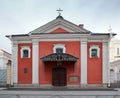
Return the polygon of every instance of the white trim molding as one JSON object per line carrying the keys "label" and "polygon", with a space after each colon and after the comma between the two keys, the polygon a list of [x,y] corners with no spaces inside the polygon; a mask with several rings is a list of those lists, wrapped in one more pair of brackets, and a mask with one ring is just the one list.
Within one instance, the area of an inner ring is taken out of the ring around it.
{"label": "white trim molding", "polygon": [[54,44],[53,51],[53,53],[56,53],[56,49],[58,48],[62,48],[63,49],[63,53],[66,53],[66,49],[65,44]]}
{"label": "white trim molding", "polygon": [[81,74],[80,72],[81,78],[81,86],[87,85],[87,39],[83,39],[82,41],[81,39]]}
{"label": "white trim molding", "polygon": [[106,84],[107,85],[109,78],[108,74],[109,66],[108,68],[109,64],[109,58],[108,47],[108,43],[107,42],[103,42],[102,50],[103,48],[102,59],[103,62],[102,67],[102,76],[103,84]]}
{"label": "white trim molding", "polygon": [[32,84],[37,85],[39,84],[38,74],[39,70],[38,64],[40,63],[38,63],[39,61],[38,62],[39,57],[38,59],[39,54],[38,56],[39,50],[38,52],[39,48],[38,41],[37,39],[33,39],[32,42],[32,50],[33,48],[32,53]]}
{"label": "white trim molding", "polygon": [[17,41],[13,41],[12,44],[12,63],[11,74],[12,72],[11,79],[11,85],[17,84],[18,82],[18,42]]}

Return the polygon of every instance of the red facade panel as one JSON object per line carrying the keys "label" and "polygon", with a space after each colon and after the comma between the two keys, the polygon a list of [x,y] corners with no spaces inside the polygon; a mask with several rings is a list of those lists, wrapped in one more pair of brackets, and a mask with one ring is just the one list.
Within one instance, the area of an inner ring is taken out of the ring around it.
{"label": "red facade panel", "polygon": [[[87,57],[88,61],[87,72],[87,77],[88,75],[87,80],[88,84],[102,84],[102,42],[88,42],[88,49],[87,47],[88,59]],[[89,50],[91,45],[98,45],[100,49],[100,57],[90,58],[90,51]]]}
{"label": "red facade panel", "polygon": [[61,28],[57,28],[57,29],[51,32],[51,33],[55,34],[55,33],[59,34],[58,33],[62,34],[60,33],[67,33],[69,32]]}
{"label": "red facade panel", "polygon": [[[31,84],[32,82],[32,44],[30,43],[24,43],[22,44],[18,44],[18,84]],[[30,58],[21,58],[21,47],[23,47],[24,46],[29,46],[30,48]],[[27,72],[24,71],[27,70]]]}
{"label": "red facade panel", "polygon": [[[78,41],[59,41],[61,42],[57,41],[59,42],[55,41],[57,42],[50,41],[52,42],[47,41],[49,42],[44,41],[46,42],[40,42],[39,45],[39,58],[41,58],[48,55],[53,53],[53,48],[54,44],[65,44],[66,49],[66,53],[69,54],[70,54],[78,58],[79,58],[76,64],[74,66],[74,63],[68,62],[62,62],[61,68],[62,67],[66,68],[67,72],[67,85],[73,85],[71,84],[78,85],[80,84],[80,79],[79,77],[78,81],[74,82],[71,82],[70,79],[71,76],[76,76],[80,77],[80,42]],[[43,63],[41,59],[39,62],[39,83],[42,84],[52,84],[52,69],[57,67],[56,62],[51,62],[53,61],[49,62]]]}
{"label": "red facade panel", "polygon": [[[47,62],[43,63],[41,59],[40,58],[41,58],[48,55],[53,53],[53,50],[54,44],[65,44],[66,52],[68,54],[70,54],[78,58],[77,62],[75,64],[72,62],[68,62],[66,61],[62,62],[62,63],[61,67],[65,68],[67,72],[67,85],[79,85],[81,80],[80,79],[80,72],[81,64],[80,66],[81,59],[81,55],[80,51],[81,51],[80,41],[46,41],[42,42],[39,42],[39,75],[39,84],[46,84],[51,85],[52,83],[52,70],[57,67],[57,62],[51,61],[52,62]],[[100,42],[88,42],[87,47],[87,55],[88,53],[87,60],[88,60],[87,67],[87,80],[88,84],[102,84],[102,43]],[[25,43],[21,44],[18,44],[18,84],[32,84],[32,44],[30,43]],[[90,58],[90,52],[89,50],[91,45],[98,45],[100,49],[100,57],[98,58]],[[21,58],[21,47],[23,47],[24,46],[29,46],[30,48],[30,58]],[[71,81],[71,77],[78,77],[78,81],[74,82]],[[28,70],[28,72],[26,73],[24,72],[24,68],[27,68]]]}

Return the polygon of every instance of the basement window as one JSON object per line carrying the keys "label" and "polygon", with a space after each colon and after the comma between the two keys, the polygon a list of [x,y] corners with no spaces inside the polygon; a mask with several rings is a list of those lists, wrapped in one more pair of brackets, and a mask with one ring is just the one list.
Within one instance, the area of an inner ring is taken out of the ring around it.
{"label": "basement window", "polygon": [[28,73],[28,69],[26,68],[24,68],[24,73]]}

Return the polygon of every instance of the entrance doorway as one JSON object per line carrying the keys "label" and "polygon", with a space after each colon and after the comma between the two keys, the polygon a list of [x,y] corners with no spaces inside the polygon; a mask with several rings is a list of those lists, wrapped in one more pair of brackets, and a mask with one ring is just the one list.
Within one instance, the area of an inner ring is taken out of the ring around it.
{"label": "entrance doorway", "polygon": [[67,82],[66,79],[67,71],[66,73],[66,68],[59,67],[57,68],[53,68],[52,71],[52,85],[55,86],[66,86]]}

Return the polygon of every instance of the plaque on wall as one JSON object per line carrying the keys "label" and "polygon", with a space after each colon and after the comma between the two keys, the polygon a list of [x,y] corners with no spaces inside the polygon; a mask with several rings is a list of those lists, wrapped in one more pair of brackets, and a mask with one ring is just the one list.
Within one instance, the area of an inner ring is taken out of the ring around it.
{"label": "plaque on wall", "polygon": [[70,82],[78,82],[78,76],[70,76]]}

